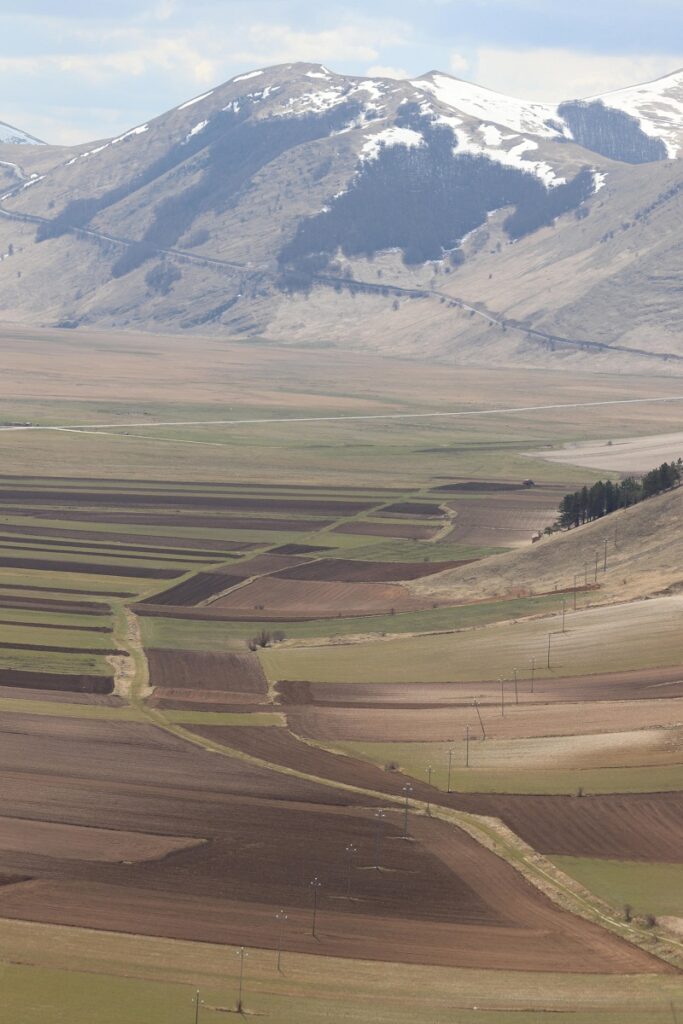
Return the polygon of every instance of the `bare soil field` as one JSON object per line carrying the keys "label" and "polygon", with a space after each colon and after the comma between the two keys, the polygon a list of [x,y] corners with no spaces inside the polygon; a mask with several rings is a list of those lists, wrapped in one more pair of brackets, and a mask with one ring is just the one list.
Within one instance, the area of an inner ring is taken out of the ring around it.
{"label": "bare soil field", "polygon": [[[347,900],[343,857],[333,875],[326,874],[320,900],[317,939],[310,935],[308,875],[296,871],[302,882],[277,886],[282,873],[277,864],[292,868],[303,853],[323,853],[317,846],[293,847],[288,829],[276,839],[266,824],[262,833],[264,853],[271,848],[270,837],[280,856],[266,861],[260,897],[244,903],[245,894],[213,893],[174,891],[143,883],[154,874],[144,863],[117,872],[113,867],[92,865],[89,877],[75,883],[69,879],[36,880],[3,888],[0,892],[1,916],[206,941],[273,947],[277,938],[272,916],[283,903],[292,917],[284,939],[285,948],[336,956],[520,970],[601,973],[671,973],[673,969],[593,925],[560,911],[510,867],[458,831],[435,821],[414,820],[417,843],[396,842],[396,829],[390,825],[383,847],[383,870],[377,873],[365,857],[353,873],[355,898]],[[366,838],[371,837],[371,822],[350,818],[336,818],[329,832],[321,819],[318,836],[325,837],[329,864],[334,864],[332,851],[349,835],[360,842],[353,826],[357,822]],[[174,862],[201,860],[212,852],[211,845],[173,856]],[[131,881],[102,882],[97,875],[128,875]],[[216,882],[204,872],[195,872],[198,891],[203,881]],[[292,829],[299,843],[307,839],[295,820]],[[239,872],[240,867],[229,861],[231,877]],[[270,879],[270,863],[277,868],[275,879]]]}
{"label": "bare soil field", "polygon": [[210,608],[225,611],[249,613],[258,621],[258,612],[287,616],[292,614],[315,618],[337,615],[368,614],[378,612],[388,612],[392,607],[397,611],[408,611],[432,606],[432,602],[426,602],[415,597],[403,587],[396,584],[329,582],[321,581],[301,581],[270,577],[260,579],[213,602]]}
{"label": "bare soil field", "polygon": [[[475,699],[482,705],[500,706],[501,686],[499,680],[469,682],[336,684],[332,683],[278,682],[276,688],[281,704],[291,704],[388,709],[405,707],[419,709],[434,707],[451,708],[470,706]],[[529,673],[519,672],[516,696],[513,681],[508,678],[506,688],[509,703],[518,701],[520,705],[606,701],[662,700],[683,697],[683,668],[675,667],[664,669],[650,669],[627,672],[604,673],[592,675],[548,678],[536,677],[532,688]]]}
{"label": "bare soil field", "polygon": [[0,568],[35,569],[59,572],[139,578],[164,579],[173,579],[183,574],[185,570],[158,567],[130,566],[121,564],[67,561],[68,560],[9,557],[0,554]]}
{"label": "bare soil field", "polygon": [[477,813],[499,817],[515,832],[540,852],[624,860],[683,863],[683,792],[646,794],[620,794],[588,797],[483,795],[450,797],[449,802]]}
{"label": "bare soil field", "polygon": [[394,515],[404,515],[418,518],[422,517],[427,518],[442,518],[444,515],[444,510],[438,504],[426,502],[417,502],[406,501],[384,506],[377,514],[384,517]]}
{"label": "bare soil field", "polygon": [[428,540],[435,536],[437,531],[434,527],[423,526],[418,524],[398,523],[387,523],[369,520],[360,520],[341,524],[333,529],[332,533],[399,538],[417,540]]}
{"label": "bare soil field", "polygon": [[[124,722],[110,722],[12,713],[0,721],[0,745],[3,780],[0,814],[96,826],[187,835],[198,834],[176,826],[169,828],[166,813],[174,820],[173,801],[196,801],[199,820],[205,823],[205,799],[209,805],[230,795],[343,806],[360,800],[327,787],[272,772],[228,757],[219,757],[150,726]],[[140,829],[140,820],[135,815],[117,819],[117,807],[128,792],[133,805],[148,802],[150,817]],[[72,805],[67,792],[72,782],[88,795],[80,816]],[[166,809],[153,826],[155,798]],[[52,778],[58,790],[45,788],[45,778]]]}
{"label": "bare soil field", "polygon": [[111,694],[115,686],[112,678],[106,676],[81,674],[75,675],[49,672],[23,671],[12,669],[0,669],[0,687],[27,688],[45,690],[52,690],[99,694]]}
{"label": "bare soil field", "polygon": [[[327,707],[319,706],[287,707],[288,722],[295,732],[310,738],[328,741],[343,740],[362,740],[374,742],[444,742],[461,736],[468,725],[474,737],[479,737],[482,731],[472,702],[450,708],[415,708],[407,707],[371,709],[367,706],[349,707]],[[599,732],[630,731],[643,728],[666,727],[683,724],[683,698],[650,702],[604,701],[591,705],[581,703],[528,706],[515,706],[513,691],[509,686],[505,716],[501,715],[500,706],[480,704],[480,712],[488,738],[503,739],[580,735]],[[680,761],[682,754],[673,748],[670,759]]]}
{"label": "bare soil field", "polygon": [[246,578],[253,576],[266,575],[307,563],[309,559],[295,553],[291,554],[279,554],[274,551],[270,551],[241,562],[230,568],[234,575]]}
{"label": "bare soil field", "polygon": [[447,504],[456,514],[449,541],[475,546],[496,547],[519,547],[531,544],[531,535],[553,524],[557,517],[559,502],[566,489],[558,486],[510,491],[493,491],[487,495],[473,494],[459,501],[454,497],[448,497]]}
{"label": "bare soil field", "polygon": [[155,605],[186,606],[192,607],[216,594],[220,593],[242,582],[240,575],[215,572],[198,572],[190,578],[167,590],[145,599],[141,602]]}
{"label": "bare soil field", "polygon": [[158,696],[164,696],[167,689],[174,688],[204,691],[225,691],[234,693],[265,694],[269,687],[257,656],[249,652],[241,653],[220,653],[196,651],[151,649],[147,651],[150,685],[159,689]]}
{"label": "bare soil field", "polygon": [[374,582],[378,583],[411,580],[441,572],[454,567],[466,564],[472,560],[463,560],[455,562],[419,562],[415,563],[387,562],[380,562],[340,559],[322,559],[306,564],[284,569],[276,574],[282,579],[345,582]]}
{"label": "bare soil field", "polygon": [[110,863],[147,861],[158,860],[178,851],[193,848],[199,845],[201,840],[193,838],[155,836],[150,834],[103,829],[3,817],[0,820],[0,858],[5,854],[22,854],[61,859]]}

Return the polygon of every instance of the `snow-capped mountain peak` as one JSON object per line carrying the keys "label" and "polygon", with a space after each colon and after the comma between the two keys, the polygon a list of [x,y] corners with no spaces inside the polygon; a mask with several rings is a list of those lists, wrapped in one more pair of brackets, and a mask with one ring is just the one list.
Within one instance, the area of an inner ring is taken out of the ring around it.
{"label": "snow-capped mountain peak", "polygon": [[5,144],[23,144],[44,145],[45,143],[33,136],[4,122],[0,121],[0,143]]}
{"label": "snow-capped mountain peak", "polygon": [[599,101],[607,107],[621,111],[638,121],[643,132],[649,137],[662,140],[670,158],[676,158],[683,144],[683,68],[670,74],[650,82],[590,98],[587,102]]}
{"label": "snow-capped mountain peak", "polygon": [[432,94],[439,102],[460,114],[481,121],[492,122],[520,134],[530,134],[547,138],[558,137],[558,125],[549,122],[557,121],[557,106],[514,98],[439,72],[431,72],[421,78],[413,81],[413,86]]}

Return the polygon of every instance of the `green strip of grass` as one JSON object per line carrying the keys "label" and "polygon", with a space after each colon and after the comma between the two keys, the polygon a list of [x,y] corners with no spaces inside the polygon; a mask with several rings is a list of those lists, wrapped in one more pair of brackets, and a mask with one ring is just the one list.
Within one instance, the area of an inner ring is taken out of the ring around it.
{"label": "green strip of grass", "polygon": [[[451,790],[458,792],[477,793],[559,794],[574,795],[581,788],[585,794],[618,793],[676,792],[683,789],[683,765],[593,769],[520,771],[508,769],[493,771],[465,768],[462,762],[462,744],[458,743],[459,755],[452,761]],[[450,744],[430,744],[353,741],[336,741],[334,747],[350,755],[381,766],[396,765],[406,774],[427,782],[427,765],[432,764],[432,785],[445,792],[447,786],[448,764],[447,750]]]}
{"label": "green strip of grass", "polygon": [[59,700],[40,700],[0,697],[0,713],[16,713],[42,715],[56,717],[120,721],[134,721],[143,722],[147,720],[144,715],[131,706],[113,707],[87,703],[77,704],[66,703]]}
{"label": "green strip of grass", "polygon": [[561,602],[561,597],[550,595],[543,597],[518,599],[389,615],[310,620],[303,622],[252,622],[210,621],[144,617],[140,620],[145,646],[176,649],[215,650],[235,649],[262,630],[270,633],[281,632],[289,639],[321,638],[376,633],[398,634],[460,629],[539,614],[555,609]]}

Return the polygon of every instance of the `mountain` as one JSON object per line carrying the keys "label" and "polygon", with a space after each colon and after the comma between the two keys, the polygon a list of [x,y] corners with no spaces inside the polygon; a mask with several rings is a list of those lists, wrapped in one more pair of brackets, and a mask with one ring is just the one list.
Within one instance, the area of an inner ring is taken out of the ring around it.
{"label": "mountain", "polygon": [[[238,334],[289,342],[369,346],[395,354],[475,361],[497,358],[538,365],[561,358],[596,365],[683,368],[677,229],[682,210],[683,71],[634,89],[554,105],[520,101],[435,71],[412,81],[341,76],[317,64],[292,64],[245,73],[122,135],[67,152],[45,147],[41,165],[15,179],[0,198],[0,250],[14,254],[0,265],[0,297],[5,319],[52,324]],[[13,165],[7,146],[0,148],[0,161]]]}
{"label": "mountain", "polygon": [[42,141],[25,132],[22,131],[0,120],[0,144],[10,144],[14,145],[31,144],[43,145]]}

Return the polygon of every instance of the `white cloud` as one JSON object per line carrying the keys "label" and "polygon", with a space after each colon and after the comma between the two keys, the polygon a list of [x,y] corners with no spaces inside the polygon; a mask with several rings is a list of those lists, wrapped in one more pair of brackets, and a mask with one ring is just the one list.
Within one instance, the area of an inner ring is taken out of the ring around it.
{"label": "white cloud", "polygon": [[544,48],[520,50],[497,48],[481,48],[477,52],[473,76],[478,84],[511,95],[533,100],[553,102],[570,99],[587,97],[641,83],[666,75],[683,65],[683,57],[674,55],[596,55],[561,49]]}
{"label": "white cloud", "polygon": [[257,66],[295,61],[324,62],[339,66],[342,61],[376,62],[382,47],[408,43],[409,30],[399,23],[389,24],[378,21],[356,21],[352,24],[340,25],[328,30],[312,31],[301,31],[283,24],[258,23],[247,26],[240,34],[241,47],[226,54],[228,60],[243,64]]}
{"label": "white cloud", "polygon": [[461,54],[456,52],[450,54],[449,63],[449,70],[456,75],[466,72],[470,67],[471,62],[468,58]]}
{"label": "white cloud", "polygon": [[373,65],[367,69],[366,73],[368,77],[399,79],[408,79],[412,77],[408,71],[402,68],[382,65]]}

